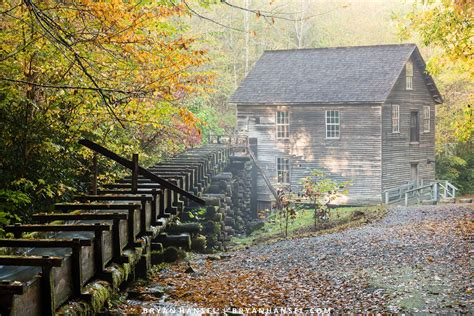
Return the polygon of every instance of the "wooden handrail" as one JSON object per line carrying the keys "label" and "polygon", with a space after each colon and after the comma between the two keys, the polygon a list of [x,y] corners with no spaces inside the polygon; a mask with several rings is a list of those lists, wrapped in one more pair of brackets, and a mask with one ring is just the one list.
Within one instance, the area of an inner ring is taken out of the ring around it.
{"label": "wooden handrail", "polygon": [[140,166],[138,166],[132,161],[120,156],[104,147],[87,139],[83,139],[78,142],[82,145],[114,161],[131,170],[137,169],[138,174],[139,174],[158,183],[169,190],[174,191],[188,198],[193,201],[202,205],[205,205],[205,201],[202,199],[182,189],[170,182],[158,176],[144,168]]}
{"label": "wooden handrail", "polygon": [[256,158],[253,153],[253,152],[247,143],[247,147],[249,155],[253,163],[258,170],[259,172],[262,176],[264,180],[264,181],[274,197],[275,197],[277,208],[281,209],[281,202],[280,197],[263,170],[259,165]]}
{"label": "wooden handrail", "polygon": [[417,188],[405,191],[405,194],[421,190],[426,188],[431,187],[434,185],[432,184],[428,184],[430,185],[426,185],[419,187],[417,187]]}

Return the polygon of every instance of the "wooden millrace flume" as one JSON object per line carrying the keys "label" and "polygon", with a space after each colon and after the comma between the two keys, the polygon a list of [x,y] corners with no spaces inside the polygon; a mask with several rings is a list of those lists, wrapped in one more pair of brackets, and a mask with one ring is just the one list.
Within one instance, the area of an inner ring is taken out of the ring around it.
{"label": "wooden millrace flume", "polygon": [[113,160],[131,171],[131,175],[113,183],[100,185],[95,171],[91,193],[77,196],[73,202],[57,204],[53,213],[39,213],[32,216],[34,224],[5,226],[5,230],[13,235],[14,239],[0,239],[0,245],[9,255],[0,255],[0,315],[51,315],[71,310],[80,301],[81,308],[95,313],[100,309],[105,297],[124,283],[138,277],[146,277],[151,264],[151,246],[156,245],[189,248],[191,244],[191,236],[196,234],[196,226],[191,234],[180,230],[167,231],[167,227],[185,208],[202,207],[207,199],[199,197],[209,185],[213,176],[222,171],[229,163],[230,150],[228,145],[212,144],[191,150],[147,169],[140,166],[136,155],[130,160],[120,156],[89,140],[81,140],[81,144],[101,155]]}

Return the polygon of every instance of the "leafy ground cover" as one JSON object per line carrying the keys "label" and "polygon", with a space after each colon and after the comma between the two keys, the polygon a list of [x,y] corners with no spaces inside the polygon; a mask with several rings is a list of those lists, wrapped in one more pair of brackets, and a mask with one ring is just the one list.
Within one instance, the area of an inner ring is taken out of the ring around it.
{"label": "leafy ground cover", "polygon": [[[153,275],[151,286],[158,286],[167,291],[168,299],[178,305],[219,308],[254,308],[276,307],[299,308],[306,311],[312,308],[332,308],[336,313],[359,312],[389,312],[462,314],[474,312],[472,263],[474,226],[474,209],[471,205],[452,205],[401,207],[390,209],[385,218],[362,226],[328,234],[304,238],[295,238],[268,244],[260,244],[219,256],[195,256],[187,262],[172,265]],[[163,301],[153,300],[140,302],[129,300],[118,308],[123,312],[132,311],[139,314],[144,309],[162,306]]]}

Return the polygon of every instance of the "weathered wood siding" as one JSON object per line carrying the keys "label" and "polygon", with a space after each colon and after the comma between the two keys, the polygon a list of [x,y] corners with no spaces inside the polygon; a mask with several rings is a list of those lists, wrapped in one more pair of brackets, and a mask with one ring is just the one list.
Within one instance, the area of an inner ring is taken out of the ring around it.
{"label": "weathered wood siding", "polygon": [[[410,169],[412,163],[418,163],[419,179],[435,179],[435,166],[434,162],[428,163],[428,160],[435,161],[435,103],[427,88],[423,75],[423,70],[421,70],[414,61],[413,90],[406,90],[406,79],[405,68],[401,73],[382,109],[382,124],[383,128],[382,143],[382,189],[385,190],[405,183],[410,180]],[[419,111],[420,131],[420,141],[417,143],[410,143],[410,112],[414,110]],[[392,133],[391,110],[391,104],[398,104],[400,111],[400,133]],[[423,123],[423,106],[430,106],[431,119],[429,132],[424,132]]]}
{"label": "weathered wood siding", "polygon": [[[291,165],[290,170],[291,188],[298,191],[300,179],[309,174],[312,169],[322,169],[333,178],[341,181],[350,180],[352,184],[349,189],[348,199],[342,199],[341,203],[355,204],[372,203],[380,202],[381,192],[381,105],[374,105],[365,104],[347,105],[302,105],[280,106],[261,106],[237,105],[238,119],[238,129],[250,137],[258,138],[258,146],[257,157],[260,164],[272,182],[276,185],[276,157],[289,157]],[[326,139],[325,114],[326,110],[338,110],[340,117],[340,139]],[[275,111],[289,111],[289,122],[290,138],[285,140],[276,139]],[[258,200],[271,200],[272,196],[266,187],[263,179],[258,179]]]}

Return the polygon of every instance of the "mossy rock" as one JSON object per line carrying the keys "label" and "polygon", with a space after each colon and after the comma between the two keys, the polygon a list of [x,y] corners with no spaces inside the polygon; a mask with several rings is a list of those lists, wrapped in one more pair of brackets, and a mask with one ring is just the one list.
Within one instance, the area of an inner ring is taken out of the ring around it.
{"label": "mossy rock", "polygon": [[236,223],[234,218],[230,217],[226,217],[224,220],[225,225],[234,227]]}
{"label": "mossy rock", "polygon": [[217,212],[217,208],[214,206],[208,206],[206,209],[206,218],[210,219],[214,217]]}
{"label": "mossy rock", "polygon": [[179,257],[178,250],[176,247],[166,247],[162,253],[162,258],[164,262],[168,262],[169,263],[177,261]]}
{"label": "mossy rock", "polygon": [[178,248],[177,250],[177,254],[178,260],[184,260],[187,256],[187,252],[181,248]]}
{"label": "mossy rock", "polygon": [[104,281],[97,281],[92,283],[85,286],[84,292],[87,294],[91,294],[91,299],[90,304],[92,308],[94,314],[99,312],[104,305],[107,300],[112,296],[113,290],[109,283]]}
{"label": "mossy rock", "polygon": [[213,247],[218,241],[217,235],[208,235],[207,237],[206,235],[207,243],[207,247],[208,249]]}
{"label": "mossy rock", "polygon": [[191,248],[192,250],[200,252],[204,252],[207,246],[207,241],[205,236],[198,234],[200,235],[198,235],[192,239],[192,243]]}
{"label": "mossy rock", "polygon": [[160,264],[164,262],[163,255],[163,251],[151,251],[151,264],[154,265]]}
{"label": "mossy rock", "polygon": [[212,219],[213,221],[217,222],[221,222],[223,218],[223,214],[221,213],[216,213]]}
{"label": "mossy rock", "polygon": [[176,234],[186,233],[187,232],[193,234],[197,234],[201,232],[202,230],[202,225],[198,223],[173,223],[168,226],[166,230],[171,233]]}
{"label": "mossy rock", "polygon": [[220,232],[221,228],[221,227],[220,223],[212,221],[207,221],[204,225],[204,231],[206,234],[207,235],[217,234]]}
{"label": "mossy rock", "polygon": [[248,233],[249,234],[255,231],[263,228],[265,224],[264,221],[251,221],[253,222],[249,223],[247,231]]}

